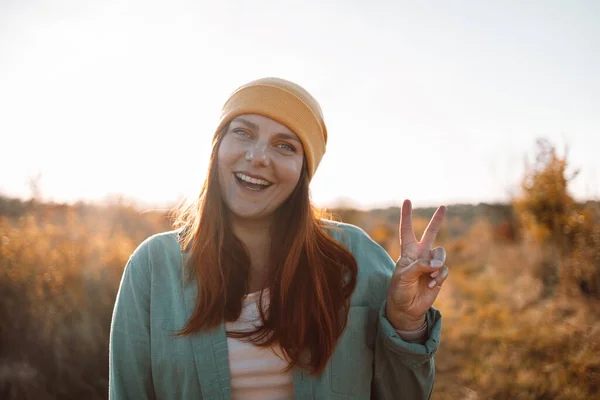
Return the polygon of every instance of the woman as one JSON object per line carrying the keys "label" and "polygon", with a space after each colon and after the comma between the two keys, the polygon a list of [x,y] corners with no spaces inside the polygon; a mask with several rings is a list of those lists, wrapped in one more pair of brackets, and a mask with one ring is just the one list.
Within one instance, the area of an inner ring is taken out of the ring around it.
{"label": "woman", "polygon": [[310,94],[293,82],[267,77],[238,88],[225,103],[215,136],[208,174],[198,199],[180,213],[178,230],[150,237],[135,250],[124,271],[113,314],[110,345],[110,397],[114,399],[309,399],[428,398],[432,391],[434,375],[433,356],[438,347],[442,316],[431,306],[448,274],[443,248],[430,250],[446,210],[443,206],[437,210],[420,243],[415,239],[411,219],[411,203],[406,201],[402,208],[400,228],[402,256],[396,265],[379,245],[356,226],[320,219],[310,203],[308,186],[326,149],[327,133],[320,107]]}

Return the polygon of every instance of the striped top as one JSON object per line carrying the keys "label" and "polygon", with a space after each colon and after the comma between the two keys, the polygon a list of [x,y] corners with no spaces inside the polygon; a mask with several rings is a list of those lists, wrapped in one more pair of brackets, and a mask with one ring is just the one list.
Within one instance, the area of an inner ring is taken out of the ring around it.
{"label": "striped top", "polygon": [[[288,365],[279,348],[265,348],[256,346],[252,343],[243,339],[227,337],[227,342],[229,357],[229,366],[231,374],[231,394],[233,400],[241,399],[280,400],[293,398],[293,375],[291,371],[287,372],[281,371]],[[258,307],[260,291],[245,295],[242,312],[238,320],[226,323],[226,331],[250,331],[260,324],[260,317]],[[268,290],[265,290],[263,296],[263,306],[268,306]]]}

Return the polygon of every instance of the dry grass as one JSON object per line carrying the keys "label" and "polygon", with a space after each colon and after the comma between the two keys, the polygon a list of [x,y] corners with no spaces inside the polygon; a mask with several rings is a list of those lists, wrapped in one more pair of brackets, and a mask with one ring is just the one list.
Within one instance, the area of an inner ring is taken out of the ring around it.
{"label": "dry grass", "polygon": [[[169,229],[164,214],[141,214],[125,204],[104,207],[70,206],[34,206],[20,218],[0,218],[0,399],[102,399],[107,397],[108,332],[113,303],[123,267],[131,251],[149,234]],[[544,260],[543,251],[534,244],[500,239],[498,226],[480,219],[469,227],[451,225],[463,221],[451,219],[441,234],[442,243],[448,250],[451,276],[436,304],[444,316],[442,346],[436,358],[437,378],[434,399],[588,399],[600,397],[600,326],[597,301],[572,292],[568,296],[557,293],[548,297],[538,267]],[[373,217],[358,222],[396,257],[398,252],[395,216],[379,220]],[[457,237],[447,233],[468,228],[468,233]],[[426,221],[417,219],[416,225],[423,229]]]}
{"label": "dry grass", "polygon": [[[113,305],[124,265],[135,247],[150,231],[143,232],[145,227],[152,226],[156,230],[165,229],[164,216],[140,216],[131,208],[120,204],[108,207],[75,207],[53,206],[36,207],[16,221],[0,216],[0,344],[0,399],[106,398],[108,379],[108,332]],[[134,228],[130,221],[137,221]]]}
{"label": "dry grass", "polygon": [[474,398],[489,399],[591,399],[600,396],[600,321],[600,303],[582,296],[566,296],[559,294],[550,298],[544,298],[542,281],[535,277],[535,267],[542,258],[540,249],[524,244],[500,245],[477,233],[475,237],[463,239],[478,246],[452,253],[452,276],[437,304],[444,317],[444,330],[441,347],[437,359],[438,382],[434,399]]}

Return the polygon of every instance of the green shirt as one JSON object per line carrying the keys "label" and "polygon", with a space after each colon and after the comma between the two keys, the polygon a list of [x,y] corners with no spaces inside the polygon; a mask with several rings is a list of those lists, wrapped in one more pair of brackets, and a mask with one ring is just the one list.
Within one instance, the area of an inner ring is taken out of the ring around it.
{"label": "green shirt", "polygon": [[[111,399],[230,399],[228,352],[224,323],[211,330],[184,337],[174,337],[173,333],[181,329],[192,313],[196,302],[197,290],[195,282],[185,283],[183,276],[183,256],[178,240],[178,231],[170,231],[152,236],[143,242],[134,252],[125,267],[113,312],[110,335],[109,394]],[[425,345],[403,341],[383,314],[387,290],[395,264],[384,249],[376,243],[361,229],[352,225],[328,221],[330,234],[349,249],[356,258],[358,265],[357,286],[352,296],[347,325],[323,373],[317,377],[298,367],[293,369],[295,399],[370,399],[372,394],[376,399],[426,399],[430,397],[434,381],[434,355],[439,345],[441,326],[441,314],[433,307],[427,312],[428,336]]]}

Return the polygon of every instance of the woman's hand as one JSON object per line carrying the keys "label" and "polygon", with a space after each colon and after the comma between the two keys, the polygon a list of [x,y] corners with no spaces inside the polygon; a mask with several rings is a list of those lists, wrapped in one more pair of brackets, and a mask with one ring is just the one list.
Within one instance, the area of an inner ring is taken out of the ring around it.
{"label": "woman's hand", "polygon": [[402,206],[399,233],[400,237],[401,257],[396,265],[388,290],[386,304],[386,317],[397,330],[414,330],[419,328],[423,325],[427,310],[431,307],[448,275],[448,268],[444,265],[446,256],[444,248],[439,247],[431,249],[445,215],[446,207],[441,205],[435,212],[420,241],[416,240],[412,222],[412,206],[410,200],[405,200]]}

